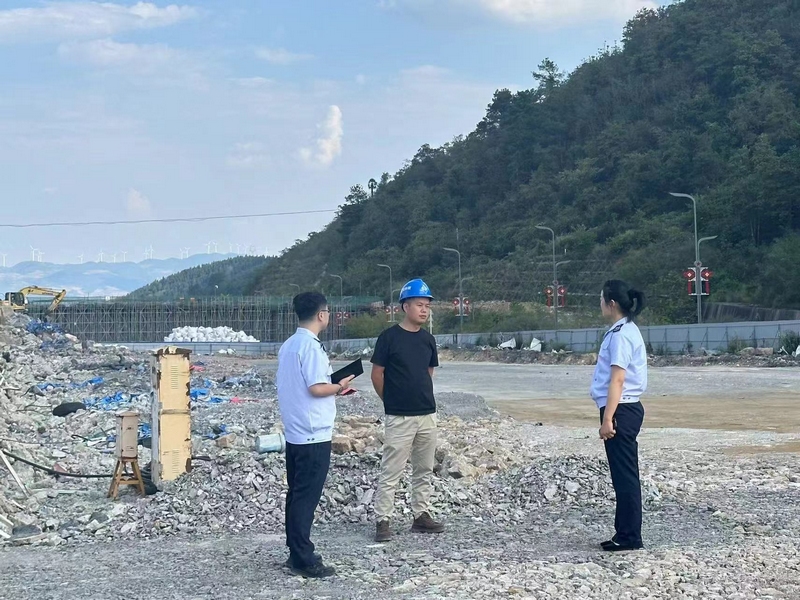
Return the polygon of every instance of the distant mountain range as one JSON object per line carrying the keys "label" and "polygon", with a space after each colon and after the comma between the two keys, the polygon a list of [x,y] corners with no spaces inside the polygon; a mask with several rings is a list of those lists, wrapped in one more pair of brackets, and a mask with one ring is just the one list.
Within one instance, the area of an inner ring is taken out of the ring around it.
{"label": "distant mountain range", "polygon": [[125,295],[152,282],[190,268],[235,257],[235,254],[218,254],[197,254],[186,258],[150,259],[139,262],[88,262],[81,264],[60,264],[26,261],[7,267],[0,267],[0,297],[5,292],[18,290],[26,286],[35,285],[48,288],[67,289],[69,299],[77,296],[100,297]]}

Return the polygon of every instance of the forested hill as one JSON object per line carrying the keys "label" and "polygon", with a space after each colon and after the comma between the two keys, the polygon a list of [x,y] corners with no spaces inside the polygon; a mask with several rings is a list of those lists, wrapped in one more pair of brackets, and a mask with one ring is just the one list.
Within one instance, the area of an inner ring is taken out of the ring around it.
{"label": "forested hill", "polygon": [[667,7],[639,12],[624,28],[619,46],[603,49],[566,76],[548,59],[533,72],[532,89],[516,93],[498,90],[476,130],[438,149],[424,145],[395,176],[381,176],[373,193],[354,185],[334,221],[261,270],[250,290],[290,294],[289,282],[339,290],[329,272],[343,276],[345,295],[378,291],[388,296],[387,271],[377,263],[392,265],[395,285],[412,276],[424,276],[439,295],[446,296],[457,290],[456,255],[442,249],[458,245],[463,257],[464,289],[473,297],[525,300],[552,279],[550,233],[534,228],[538,223],[556,230],[558,260],[571,260],[559,270],[571,290],[597,294],[599,279],[615,273],[645,287],[663,318],[676,321],[691,317],[692,309],[681,274],[694,260],[691,202],[669,196],[669,192],[692,193],[698,200],[700,236],[720,236],[702,245],[703,262],[715,271],[711,299],[800,308],[800,16],[798,0],[688,0]]}
{"label": "forested hill", "polygon": [[155,281],[128,294],[128,299],[145,300],[175,300],[181,298],[197,298],[217,296],[242,296],[251,287],[256,272],[270,262],[271,258],[262,256],[240,256],[193,267]]}

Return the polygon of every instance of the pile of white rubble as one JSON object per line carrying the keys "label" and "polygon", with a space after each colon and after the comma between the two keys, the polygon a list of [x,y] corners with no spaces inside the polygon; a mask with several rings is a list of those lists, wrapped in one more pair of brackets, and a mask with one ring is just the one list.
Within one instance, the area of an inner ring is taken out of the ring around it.
{"label": "pile of white rubble", "polygon": [[169,336],[164,338],[164,342],[211,342],[230,343],[245,342],[256,343],[260,341],[242,331],[235,331],[227,326],[211,328],[212,327],[195,327],[188,326],[173,329]]}

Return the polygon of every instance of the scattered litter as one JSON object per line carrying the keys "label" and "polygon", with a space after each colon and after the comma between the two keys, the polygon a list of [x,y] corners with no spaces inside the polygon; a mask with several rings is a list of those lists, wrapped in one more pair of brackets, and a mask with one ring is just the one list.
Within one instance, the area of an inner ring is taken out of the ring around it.
{"label": "scattered litter", "polygon": [[516,343],[516,339],[512,337],[510,340],[503,342],[499,345],[499,348],[504,349],[516,349],[517,345]]}
{"label": "scattered litter", "polygon": [[80,410],[86,410],[85,404],[81,402],[65,402],[60,404],[52,409],[52,415],[59,417],[65,417],[70,414],[74,413]]}
{"label": "scattered litter", "polygon": [[26,326],[26,330],[34,335],[51,334],[63,334],[64,332],[63,328],[58,324],[46,322],[38,319],[32,319]]}
{"label": "scattered litter", "polygon": [[100,385],[105,382],[103,377],[95,377],[80,383],[76,383],[74,382],[66,384],[62,384],[49,382],[44,382],[36,385],[41,391],[49,391],[60,388],[64,388],[77,389]]}
{"label": "scattered litter", "polygon": [[114,392],[114,394],[100,398],[96,397],[92,397],[84,399],[84,403],[88,409],[101,410],[109,411],[118,409],[123,406],[142,403],[146,406],[149,404],[150,398],[149,394],[131,394],[120,391]]}
{"label": "scattered litter", "polygon": [[226,425],[224,424],[213,425],[210,432],[203,435],[204,438],[214,440],[220,437],[229,433]]}

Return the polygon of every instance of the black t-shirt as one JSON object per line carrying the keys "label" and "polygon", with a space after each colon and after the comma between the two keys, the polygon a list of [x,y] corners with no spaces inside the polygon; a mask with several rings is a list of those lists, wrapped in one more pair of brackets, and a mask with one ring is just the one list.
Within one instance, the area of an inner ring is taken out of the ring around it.
{"label": "black t-shirt", "polygon": [[386,415],[405,416],[417,416],[436,413],[432,379],[428,369],[439,365],[435,338],[427,331],[409,332],[397,324],[382,333],[377,340],[371,362],[385,368],[384,379],[384,406]]}

